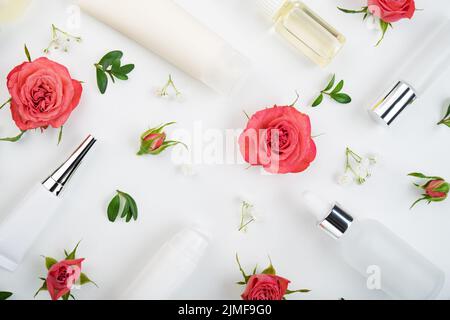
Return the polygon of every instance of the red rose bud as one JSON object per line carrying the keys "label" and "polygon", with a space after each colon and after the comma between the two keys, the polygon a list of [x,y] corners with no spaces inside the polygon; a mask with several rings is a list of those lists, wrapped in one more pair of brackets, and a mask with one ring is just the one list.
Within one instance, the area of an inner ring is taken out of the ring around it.
{"label": "red rose bud", "polygon": [[444,201],[447,197],[450,190],[450,185],[443,178],[435,176],[427,176],[421,173],[410,173],[409,176],[411,176],[423,179],[429,179],[424,185],[414,184],[416,186],[424,190],[424,194],[422,194],[422,198],[419,199],[414,202],[411,207],[412,208],[418,203],[422,201],[427,201],[429,205],[432,202],[439,202]]}
{"label": "red rose bud", "polygon": [[143,138],[144,141],[150,141],[151,143],[149,146],[150,151],[154,151],[161,147],[164,142],[166,138],[166,134],[164,132],[162,133],[152,133]]}
{"label": "red rose bud", "polygon": [[446,199],[449,191],[449,184],[443,180],[433,180],[429,182],[423,187],[427,195],[433,199],[433,201],[442,201]]}
{"label": "red rose bud", "polygon": [[174,122],[170,122],[163,125],[159,127],[152,128],[144,132],[141,136],[141,144],[140,149],[136,155],[142,155],[147,154],[156,155],[168,148],[176,145],[182,143],[178,141],[166,140],[167,134],[163,132],[164,128],[170,125],[174,124]]}

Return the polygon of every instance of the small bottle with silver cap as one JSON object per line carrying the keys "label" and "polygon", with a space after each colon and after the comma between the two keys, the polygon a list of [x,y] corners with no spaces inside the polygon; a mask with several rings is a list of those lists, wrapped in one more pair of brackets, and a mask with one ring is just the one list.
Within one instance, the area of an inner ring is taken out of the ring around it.
{"label": "small bottle with silver cap", "polygon": [[298,50],[300,51],[317,64],[322,67],[326,67],[334,58],[343,46],[346,40],[345,37],[332,26],[307,6],[301,1],[293,0],[255,0],[259,6],[261,13],[265,15],[273,25],[276,32],[279,34]]}
{"label": "small bottle with silver cap", "polygon": [[14,271],[22,261],[28,251],[33,244],[44,229],[47,223],[56,212],[60,203],[62,192],[70,179],[96,141],[94,137],[88,136],[80,146],[76,150],[57,170],[41,183],[37,184],[20,202],[13,211],[9,213],[6,217],[0,224],[0,266],[10,271]]}
{"label": "small bottle with silver cap", "polygon": [[403,66],[401,66],[393,81],[391,87],[371,106],[369,111],[371,116],[378,122],[387,126],[391,125],[400,114],[404,110],[418,98],[423,95],[426,91],[446,70],[450,64],[450,19],[446,22],[436,29],[436,30],[418,51],[412,55]]}
{"label": "small bottle with silver cap", "polygon": [[311,192],[305,192],[303,196],[304,201],[311,213],[315,215],[319,223],[319,227],[337,241],[339,251],[345,261],[353,268],[367,278],[368,289],[377,289],[383,291],[394,299],[405,299],[412,300],[436,298],[443,286],[445,278],[444,273],[403,240],[378,221],[374,220],[358,220],[353,217],[338,204],[331,204],[324,201]]}

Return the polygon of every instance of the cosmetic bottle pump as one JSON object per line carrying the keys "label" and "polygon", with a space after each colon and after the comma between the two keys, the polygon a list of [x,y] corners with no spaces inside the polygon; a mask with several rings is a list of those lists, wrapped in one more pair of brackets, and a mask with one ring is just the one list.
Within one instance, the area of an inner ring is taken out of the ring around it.
{"label": "cosmetic bottle pump", "polygon": [[405,64],[400,67],[392,84],[370,109],[369,112],[373,119],[385,126],[391,125],[403,111],[417,99],[423,95],[450,66],[450,19],[443,23],[436,30],[417,52],[412,54]]}
{"label": "cosmetic bottle pump", "polygon": [[321,229],[336,240],[339,253],[346,263],[364,276],[373,278],[373,287],[367,288],[382,290],[394,299],[409,300],[435,299],[443,287],[445,277],[444,273],[403,240],[378,221],[374,220],[357,220],[338,204],[329,204],[310,192],[303,193],[303,199],[309,210],[316,218]]}
{"label": "cosmetic bottle pump", "polygon": [[60,204],[62,193],[65,189],[69,181],[76,171],[85,157],[96,141],[94,137],[88,136],[84,141],[66,161],[44,181],[36,185],[20,202],[13,211],[6,215],[5,219],[0,222],[0,266],[10,271],[15,271],[23,259],[30,248],[44,229],[50,219],[56,212]]}

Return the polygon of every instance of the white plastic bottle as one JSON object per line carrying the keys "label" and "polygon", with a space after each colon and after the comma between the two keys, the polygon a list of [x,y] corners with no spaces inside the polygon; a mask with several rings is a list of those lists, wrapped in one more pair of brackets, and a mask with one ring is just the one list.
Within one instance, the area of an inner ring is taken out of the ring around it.
{"label": "white plastic bottle", "polygon": [[319,66],[324,67],[330,63],[341,49],[346,41],[345,37],[332,26],[301,1],[295,0],[252,0],[258,3],[262,12],[270,21],[273,25],[276,32],[286,40],[294,47],[305,55]]}
{"label": "white plastic bottle", "polygon": [[395,78],[385,94],[383,94],[369,110],[371,116],[378,122],[386,126],[390,125],[400,114],[403,110],[426,92],[450,66],[450,20],[448,20],[436,28],[428,38],[424,42],[417,51],[408,56],[405,63],[399,67],[398,72],[394,72]]}
{"label": "white plastic bottle", "polygon": [[171,295],[192,275],[205,252],[209,243],[209,237],[200,229],[195,227],[184,229],[176,234],[157,251],[129,287],[125,291],[121,298],[129,300],[162,300],[171,298]]}
{"label": "white plastic bottle", "polygon": [[51,218],[56,213],[61,201],[60,197],[67,184],[85,157],[96,141],[94,137],[88,136],[84,141],[66,161],[52,174],[41,184],[38,184],[28,192],[25,196],[5,218],[0,223],[0,266],[10,271],[15,271],[31,247],[42,232]]}
{"label": "white plastic bottle", "polygon": [[378,221],[372,220],[356,220],[337,204],[330,204],[323,201],[311,192],[307,192],[302,196],[306,204],[319,221],[319,227],[336,239],[339,250],[344,260],[352,267],[366,277],[372,277],[369,289],[380,289],[395,299],[419,300],[436,298],[442,288],[445,278],[444,273],[403,240]]}
{"label": "white plastic bottle", "polygon": [[172,0],[132,0],[122,1],[100,0],[78,0],[81,9],[85,12],[117,30],[156,54],[196,79],[222,94],[229,94],[239,87],[245,78],[249,70],[249,61],[235,50],[220,37],[205,26]]}

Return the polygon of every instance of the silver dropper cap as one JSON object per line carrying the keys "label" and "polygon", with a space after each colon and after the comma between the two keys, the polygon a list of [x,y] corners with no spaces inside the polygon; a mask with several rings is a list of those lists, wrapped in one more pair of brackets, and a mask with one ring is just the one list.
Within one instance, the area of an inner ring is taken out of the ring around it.
{"label": "silver dropper cap", "polygon": [[56,196],[60,196],[60,195],[64,188],[79,166],[86,155],[92,147],[97,140],[93,136],[89,135],[83,142],[67,160],[46,179],[44,180],[42,184],[48,191],[52,193]]}
{"label": "silver dropper cap", "polygon": [[303,194],[303,198],[310,212],[317,218],[319,227],[332,237],[335,239],[341,238],[350,227],[353,221],[353,217],[349,214],[337,204],[332,205],[324,201],[312,192],[306,192]]}
{"label": "silver dropper cap", "polygon": [[390,89],[386,95],[382,96],[376,103],[369,111],[370,113],[376,121],[388,126],[397,118],[404,109],[416,100],[417,96],[416,92],[412,86],[402,81],[398,81],[393,88]]}

